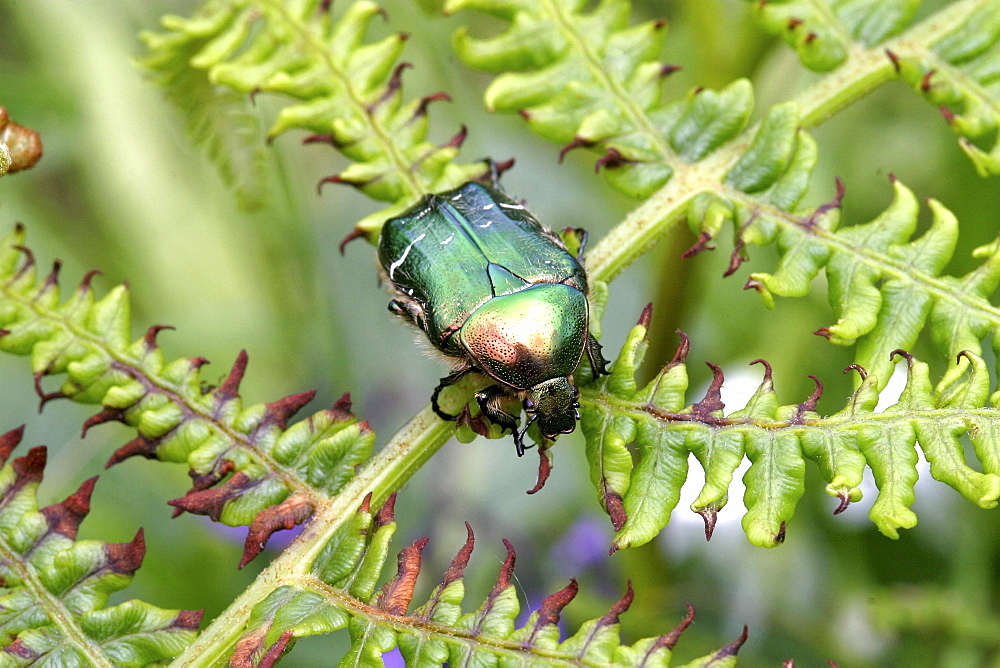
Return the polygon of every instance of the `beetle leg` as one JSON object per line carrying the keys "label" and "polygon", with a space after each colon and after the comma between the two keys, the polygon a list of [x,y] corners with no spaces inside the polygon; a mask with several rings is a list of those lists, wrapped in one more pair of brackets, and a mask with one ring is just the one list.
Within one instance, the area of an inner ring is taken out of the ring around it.
{"label": "beetle leg", "polygon": [[400,300],[392,299],[388,305],[388,310],[395,315],[400,316],[412,321],[412,316]]}
{"label": "beetle leg", "polygon": [[523,456],[526,449],[530,449],[534,445],[525,446],[523,440],[526,433],[531,424],[537,419],[537,415],[530,415],[527,420],[524,427],[519,432],[515,429],[512,433],[515,441],[516,450],[519,457]]}
{"label": "beetle leg", "polygon": [[482,412],[490,421],[504,429],[509,429],[512,433],[519,456],[523,455],[525,448],[522,440],[524,431],[519,432],[517,428],[517,418],[498,407],[499,400],[507,396],[508,392],[498,385],[492,385],[478,392],[475,396]]}
{"label": "beetle leg", "polygon": [[589,236],[587,231],[585,229],[577,227],[571,227],[566,229],[569,230],[577,237],[578,242],[576,259],[580,264],[584,264],[584,256]]}
{"label": "beetle leg", "polygon": [[[570,247],[576,246],[576,254],[575,258],[581,265],[584,264],[584,255],[588,239],[588,234],[586,230],[582,228],[573,226],[567,226],[557,235],[553,234],[553,236],[558,242],[562,246],[569,252]],[[575,243],[572,241],[575,236]]]}
{"label": "beetle leg", "polygon": [[391,300],[388,305],[388,310],[395,315],[399,316],[422,328],[424,310],[418,302],[412,299],[402,298]]}
{"label": "beetle leg", "polygon": [[442,419],[446,421],[456,421],[459,416],[446,413],[440,408],[438,401],[439,394],[445,388],[457,382],[474,369],[471,367],[466,367],[450,374],[440,380],[438,385],[434,390],[431,399],[432,408],[437,415]]}
{"label": "beetle leg", "polygon": [[588,339],[586,347],[587,356],[595,378],[601,375],[610,375],[610,373],[606,368],[608,362],[602,355],[602,347],[593,335],[588,332]]}

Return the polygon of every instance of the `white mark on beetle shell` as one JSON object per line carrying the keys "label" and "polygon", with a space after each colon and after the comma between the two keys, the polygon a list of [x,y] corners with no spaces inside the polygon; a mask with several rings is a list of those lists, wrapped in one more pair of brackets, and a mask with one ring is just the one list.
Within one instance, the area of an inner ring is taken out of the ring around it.
{"label": "white mark on beetle shell", "polygon": [[482,207],[482,210],[486,211],[490,210],[494,207],[494,203],[490,203],[485,205]]}
{"label": "white mark on beetle shell", "polygon": [[463,198],[463,194],[459,193],[451,198],[452,201],[458,201],[462,199]]}
{"label": "white mark on beetle shell", "polygon": [[389,278],[394,279],[394,271],[404,262],[414,245],[423,239],[426,235],[426,233],[422,233],[407,246],[401,256],[395,261],[391,263],[389,270]]}
{"label": "white mark on beetle shell", "polygon": [[442,246],[446,245],[452,241],[455,235],[452,233],[449,237],[439,243],[439,245],[443,245]]}
{"label": "white mark on beetle shell", "polygon": [[508,209],[522,210],[526,207],[518,204],[515,204],[499,203],[500,207]]}

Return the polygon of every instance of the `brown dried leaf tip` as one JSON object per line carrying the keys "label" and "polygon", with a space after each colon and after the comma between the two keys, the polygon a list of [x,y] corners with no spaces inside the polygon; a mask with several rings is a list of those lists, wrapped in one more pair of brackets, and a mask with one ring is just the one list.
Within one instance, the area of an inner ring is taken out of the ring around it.
{"label": "brown dried leaf tip", "polygon": [[650,328],[651,319],[653,310],[653,305],[650,301],[642,310],[636,324],[647,330]]}
{"label": "brown dried leaf tip", "polygon": [[256,515],[249,528],[245,542],[243,555],[238,567],[242,568],[263,551],[270,537],[279,530],[289,530],[311,518],[315,508],[304,496],[294,495],[277,505],[267,507]]}
{"label": "brown dried leaf tip", "polygon": [[422,553],[429,539],[425,537],[416,541],[399,552],[397,559],[398,568],[396,576],[387,582],[375,598],[373,606],[389,614],[399,616],[405,615],[411,601],[421,566]]}
{"label": "brown dried leaf tip", "polygon": [[715,246],[710,243],[714,239],[709,232],[702,231],[694,245],[693,245],[681,254],[682,259],[687,259],[693,257],[706,250],[714,250]]}
{"label": "brown dried leaf tip", "polygon": [[705,533],[706,541],[710,541],[714,533],[717,522],[718,508],[714,503],[697,511],[702,516],[705,527]]}
{"label": "brown dried leaf tip", "polygon": [[261,480],[254,480],[245,473],[241,471],[236,473],[223,484],[213,488],[190,492],[183,497],[169,501],[168,504],[189,513],[209,516],[213,521],[218,521],[225,505],[229,500],[239,497],[245,492],[260,484]]}
{"label": "brown dried leaf tip", "polygon": [[289,646],[294,637],[294,631],[290,630],[285,631],[270,647],[266,646],[266,639],[271,627],[270,622],[243,636],[238,642],[230,660],[230,668],[270,668],[274,666]]}
{"label": "brown dried leaf tip", "polygon": [[25,428],[25,425],[22,425],[1,435],[0,436],[0,466],[5,465],[14,449],[22,440]]}
{"label": "brown dried leaf tip", "polygon": [[628,158],[617,149],[613,147],[607,147],[604,155],[595,162],[595,173],[600,171],[602,168],[607,169],[618,169],[630,164],[634,164],[639,161]]}
{"label": "brown dried leaf tip", "polygon": [[745,625],[741,634],[738,638],[717,652],[713,658],[715,660],[720,660],[730,656],[736,656],[741,648],[748,638],[748,627]]}
{"label": "brown dried leaf tip", "polygon": [[677,328],[676,332],[680,338],[680,341],[673,357],[666,368],[672,368],[685,362],[690,351],[690,347],[691,343],[689,338],[686,333]]}
{"label": "brown dried leaf tip", "polygon": [[565,157],[569,152],[578,148],[589,148],[595,145],[595,142],[577,136],[569,143],[562,148],[559,153],[558,160],[560,164],[564,161]]}
{"label": "brown dried leaf tip", "polygon": [[276,665],[294,637],[294,632],[291,630],[286,630],[274,644],[270,646],[264,654],[259,664],[259,668],[271,668]]}
{"label": "brown dried leaf tip", "polygon": [[602,618],[598,621],[597,626],[601,627],[618,624],[620,615],[625,613],[630,607],[634,599],[634,590],[630,579],[628,580],[626,592],[623,595]]}
{"label": "brown dried leaf tip", "polygon": [[840,500],[840,502],[836,509],[835,508],[832,515],[837,515],[842,513],[846,511],[851,503],[850,493],[844,491],[840,491],[837,495]]}
{"label": "brown dried leaf tip", "polygon": [[51,530],[72,540],[76,539],[80,525],[89,512],[91,495],[98,477],[94,476],[83,483],[78,490],[66,498],[63,502],[42,508],[40,512],[44,515]]}
{"label": "brown dried leaf tip", "polygon": [[811,413],[816,412],[817,404],[823,393],[824,387],[820,380],[814,375],[807,376],[814,381],[815,385],[814,390],[810,396],[805,402],[798,404],[796,415],[791,421],[794,424],[803,424],[805,413]]}
{"label": "brown dried leaf tip", "polygon": [[6,145],[9,151],[11,164],[6,173],[13,173],[31,168],[39,161],[43,153],[42,143],[39,133],[11,121],[8,111],[4,107],[0,107],[0,143]]}
{"label": "brown dried leaf tip", "polygon": [[449,566],[441,583],[442,589],[453,582],[458,580],[464,577],[464,571],[467,566],[475,544],[475,538],[473,530],[469,523],[465,522],[467,533],[467,539],[465,543],[453,559]]}
{"label": "brown dried leaf tip", "polygon": [[818,207],[803,224],[806,227],[814,227],[822,216],[830,210],[841,208],[843,198],[845,194],[845,185],[839,177],[835,177],[836,194],[832,200]]}
{"label": "brown dried leaf tip", "polygon": [[127,543],[112,543],[104,545],[108,560],[108,568],[113,572],[121,574],[131,575],[135,573],[141,565],[145,555],[146,547],[144,539],[144,531],[140,528],[132,541]]}
{"label": "brown dried leaf tip", "polygon": [[535,486],[526,492],[529,495],[539,492],[544,486],[551,473],[552,467],[552,460],[547,447],[541,446],[537,449],[539,456],[539,460],[537,477]]}
{"label": "brown dried leaf tip", "polygon": [[705,396],[702,400],[691,407],[691,412],[703,420],[708,421],[713,417],[712,413],[724,410],[725,405],[721,398],[721,388],[724,382],[724,375],[720,366],[710,362],[706,362],[712,371],[713,377]]}
{"label": "brown dried leaf tip", "polygon": [[620,531],[627,520],[627,516],[621,495],[609,489],[605,481],[602,488],[604,504],[612,522],[615,531]]}
{"label": "brown dried leaf tip", "polygon": [[538,615],[535,625],[527,642],[529,645],[534,642],[536,635],[547,626],[558,624],[562,610],[574,599],[579,590],[579,586],[575,578],[571,578],[569,584],[562,589],[550,595],[544,599],[538,611]]}
{"label": "brown dried leaf tip", "polygon": [[649,647],[644,658],[642,665],[646,665],[656,652],[664,648],[671,650],[675,647],[681,635],[688,626],[694,621],[695,611],[691,603],[686,603],[687,610],[687,614],[680,624],[668,633],[660,637]]}

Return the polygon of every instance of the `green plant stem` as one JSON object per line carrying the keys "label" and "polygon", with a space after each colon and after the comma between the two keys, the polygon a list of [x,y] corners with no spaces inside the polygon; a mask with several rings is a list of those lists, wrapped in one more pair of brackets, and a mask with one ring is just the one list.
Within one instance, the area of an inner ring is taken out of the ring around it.
{"label": "green plant stem", "polygon": [[[399,488],[452,434],[452,426],[439,420],[427,406],[404,427],[337,496],[319,507],[315,516],[297,540],[267,567],[247,590],[228,607],[172,665],[181,666],[202,666],[223,664],[243,632],[251,610],[274,589],[310,569],[315,556],[353,514],[369,491],[373,493],[372,506],[377,507],[391,492]],[[593,280],[609,282],[654,244],[670,227],[683,220],[688,202],[699,193],[709,191],[728,197],[743,195],[727,188],[723,180],[757,131],[756,125],[726,149],[697,164],[676,163],[673,178],[659,191],[628,214],[588,255],[588,266]],[[945,34],[990,0],[964,0],[949,6],[890,42],[873,49],[853,48],[846,63],[799,96],[802,127],[817,126],[895,76],[892,63],[884,53],[887,48],[901,55],[920,52],[935,36]]]}
{"label": "green plant stem", "polygon": [[970,15],[994,0],[961,0],[942,9],[922,22],[905,31],[897,37],[872,48],[866,48],[855,43],[850,48],[847,60],[841,66],[796,97],[801,110],[800,125],[805,128],[817,126],[896,76],[895,67],[886,52],[891,52],[901,57],[914,56],[926,57],[931,43],[957,28],[969,19]]}
{"label": "green plant stem", "polygon": [[453,434],[453,425],[440,420],[428,406],[407,423],[336,496],[320,506],[312,519],[297,539],[273,561],[233,603],[201,633],[198,639],[173,661],[172,666],[208,666],[224,664],[244,630],[252,608],[280,585],[297,583],[300,575],[309,572],[318,553],[334,536],[341,526],[353,516],[368,493],[372,493],[372,509],[377,508],[434,454]]}
{"label": "green plant stem", "polygon": [[[745,198],[744,193],[728,188],[723,179],[746,149],[760,125],[747,128],[742,136],[708,158],[693,164],[680,162],[671,165],[675,173],[665,186],[635,209],[588,253],[588,271],[594,280],[609,282],[642,255],[675,224],[683,220],[688,202],[701,192],[713,192],[726,200]],[[950,32],[967,20],[970,15],[992,0],[963,0],[947,7],[893,39],[871,49],[854,46],[844,64],[798,96],[796,100],[800,109],[800,125],[805,128],[819,125],[896,76],[893,64],[886,54],[887,49],[901,56],[923,54],[934,39]]]}

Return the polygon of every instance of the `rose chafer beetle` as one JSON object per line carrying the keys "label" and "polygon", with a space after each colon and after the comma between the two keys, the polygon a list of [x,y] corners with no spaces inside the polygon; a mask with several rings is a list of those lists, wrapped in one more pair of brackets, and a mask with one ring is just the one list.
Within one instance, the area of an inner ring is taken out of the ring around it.
{"label": "rose chafer beetle", "polygon": [[[512,431],[519,457],[524,454],[524,434],[535,420],[548,440],[573,431],[579,416],[578,392],[570,380],[585,353],[595,374],[607,374],[600,346],[589,330],[588,281],[581,261],[587,235],[579,229],[580,253],[574,257],[560,238],[545,228],[522,206],[495,189],[474,181],[455,189],[426,197],[401,215],[387,221],[381,231],[377,254],[385,276],[396,295],[388,309],[421,328],[435,347],[454,360],[453,373],[441,379],[432,396],[432,407],[441,418],[454,421],[458,416],[445,413],[438,404],[439,392],[473,371],[497,381],[476,394],[477,403],[488,420]],[[519,399],[528,418],[519,432],[517,418],[501,408],[502,399],[513,396]]]}

